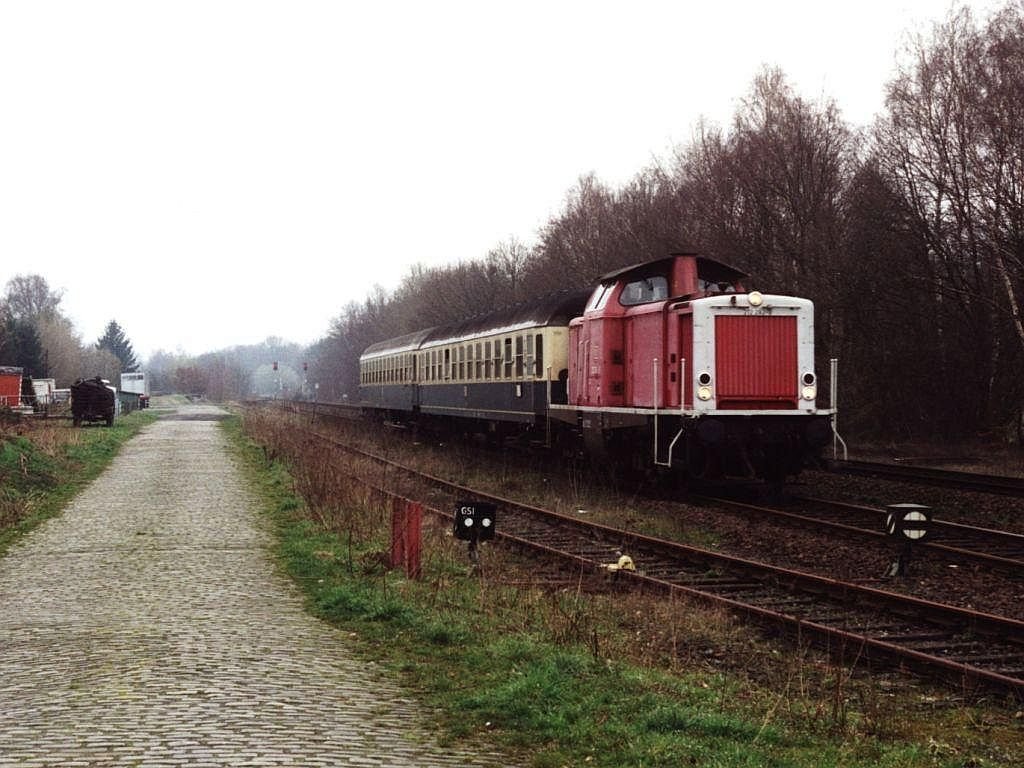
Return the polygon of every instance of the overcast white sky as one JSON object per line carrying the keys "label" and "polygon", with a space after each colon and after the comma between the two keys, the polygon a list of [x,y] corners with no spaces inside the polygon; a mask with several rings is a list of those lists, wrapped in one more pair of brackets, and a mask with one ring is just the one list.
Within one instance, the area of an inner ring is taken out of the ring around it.
{"label": "overcast white sky", "polygon": [[[0,288],[15,274],[37,273],[64,293],[63,307],[87,342],[97,339],[110,319],[117,319],[142,357],[159,348],[196,353],[278,336],[305,344],[320,337],[347,301],[363,299],[375,283],[391,290],[415,261],[436,264],[478,257],[512,235],[530,244],[579,176],[592,171],[608,183],[619,184],[687,138],[700,116],[725,124],[763,64],[779,65],[801,96],[835,98],[849,122],[865,126],[882,107],[883,88],[907,32],[924,30],[951,8],[946,0],[543,1],[241,2],[0,2]],[[980,17],[1002,3],[973,0]]]}

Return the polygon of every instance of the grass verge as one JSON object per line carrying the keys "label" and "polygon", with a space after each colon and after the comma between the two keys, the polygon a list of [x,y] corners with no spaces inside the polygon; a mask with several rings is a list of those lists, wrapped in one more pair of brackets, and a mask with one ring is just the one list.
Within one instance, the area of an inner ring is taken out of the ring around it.
{"label": "grass verge", "polygon": [[[523,584],[521,565],[499,562],[500,547],[485,549],[480,573],[467,570],[463,553],[441,527],[425,524],[423,578],[412,582],[385,567],[387,510],[370,498],[342,486],[321,452],[298,454],[299,443],[272,442],[265,431],[258,444],[246,438],[239,419],[223,423],[276,531],[281,565],[303,587],[311,612],[348,631],[356,651],[393,669],[436,716],[444,738],[473,740],[505,748],[523,764],[539,768],[562,766],[700,766],[935,767],[1002,765],[935,741],[911,743],[844,728],[813,714],[816,705],[791,691],[745,690],[746,681],[698,668],[661,669],[627,664],[606,639],[629,625],[624,621],[601,607],[637,599],[613,594],[597,599],[572,588],[547,589]],[[294,489],[323,485],[328,479],[336,485],[309,506]],[[642,603],[631,603],[627,612],[643,611]],[[290,467],[277,457],[295,456]]]}
{"label": "grass verge", "polygon": [[107,466],[125,442],[136,435],[146,425],[155,420],[156,416],[141,411],[116,419],[114,427],[96,426],[76,429],[65,423],[20,423],[6,428],[0,435],[0,557],[19,538],[47,519],[59,513],[73,496]]}

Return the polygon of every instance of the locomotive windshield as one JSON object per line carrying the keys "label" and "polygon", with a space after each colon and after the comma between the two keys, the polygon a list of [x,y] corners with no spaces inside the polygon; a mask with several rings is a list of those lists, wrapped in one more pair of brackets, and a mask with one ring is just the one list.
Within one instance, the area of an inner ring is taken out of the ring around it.
{"label": "locomotive windshield", "polygon": [[726,281],[706,280],[702,278],[698,278],[698,290],[702,292],[713,293],[736,293],[736,288],[733,283]]}
{"label": "locomotive windshield", "polygon": [[745,274],[727,265],[707,259],[698,259],[697,288],[698,292],[707,293],[734,293],[743,291],[742,282]]}

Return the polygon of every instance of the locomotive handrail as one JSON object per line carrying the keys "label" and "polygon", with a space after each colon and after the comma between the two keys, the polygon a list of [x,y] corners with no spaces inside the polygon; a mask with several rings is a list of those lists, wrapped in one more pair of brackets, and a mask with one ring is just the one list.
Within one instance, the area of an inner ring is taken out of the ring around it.
{"label": "locomotive handrail", "polygon": [[847,445],[838,432],[838,406],[837,396],[838,374],[838,358],[830,358],[830,408],[832,412],[831,421],[831,425],[834,437],[833,444],[833,460],[838,459],[837,441],[842,445],[844,461],[848,459]]}
{"label": "locomotive handrail", "polygon": [[[671,468],[675,445],[684,432],[684,426],[680,427],[670,443],[666,462],[660,462],[658,454],[658,407],[660,387],[658,363],[658,359],[654,358],[654,368],[654,454],[653,461],[654,465]],[[686,358],[680,358],[680,405],[679,414],[681,418],[685,418],[685,370]]]}

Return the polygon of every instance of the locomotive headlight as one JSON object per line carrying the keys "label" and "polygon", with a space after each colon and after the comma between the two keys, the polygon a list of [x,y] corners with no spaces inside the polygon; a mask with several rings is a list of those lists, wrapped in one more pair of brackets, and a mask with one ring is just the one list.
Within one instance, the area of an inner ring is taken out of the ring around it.
{"label": "locomotive headlight", "polygon": [[801,390],[801,395],[804,400],[813,401],[816,397],[817,391],[815,375],[811,370],[802,374],[801,379],[803,386]]}
{"label": "locomotive headlight", "polygon": [[751,307],[758,307],[762,305],[763,301],[763,295],[757,291],[753,291],[748,294],[748,302]]}
{"label": "locomotive headlight", "polygon": [[711,387],[712,377],[709,371],[701,371],[697,377],[697,383],[699,387],[697,391],[697,397],[702,401],[709,401],[712,397],[712,389]]}

